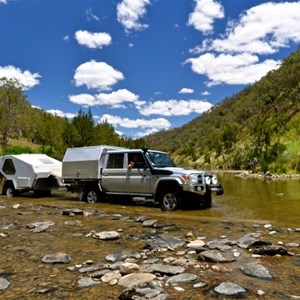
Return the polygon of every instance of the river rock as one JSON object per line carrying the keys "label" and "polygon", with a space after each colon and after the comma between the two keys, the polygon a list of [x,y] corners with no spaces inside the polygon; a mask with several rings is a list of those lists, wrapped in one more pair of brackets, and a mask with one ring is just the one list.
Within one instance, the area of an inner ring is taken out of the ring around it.
{"label": "river rock", "polygon": [[128,274],[120,278],[119,282],[118,284],[123,287],[127,288],[131,286],[137,285],[142,283],[149,282],[155,279],[156,277],[154,274],[150,273],[130,273],[132,274]]}
{"label": "river rock", "polygon": [[237,240],[237,243],[240,248],[242,248],[246,249],[255,242],[259,241],[261,239],[259,239],[261,235],[260,233],[251,233],[244,235],[244,236]]}
{"label": "river rock", "polygon": [[152,273],[158,273],[162,275],[174,275],[179,274],[184,272],[185,268],[180,266],[175,266],[163,264],[153,264],[146,268],[146,270],[147,272]]}
{"label": "river rock", "polygon": [[79,288],[82,288],[91,286],[100,284],[100,282],[98,281],[96,281],[89,277],[85,277],[83,278],[77,281],[79,282],[77,283]]}
{"label": "river rock", "polygon": [[84,211],[80,209],[74,208],[70,208],[72,209],[65,209],[62,211],[62,215],[74,216],[77,215],[84,215]]}
{"label": "river rock", "polygon": [[139,265],[135,263],[130,263],[126,262],[121,264],[120,269],[121,274],[123,274],[123,275],[139,271]]}
{"label": "river rock", "polygon": [[27,228],[34,228],[30,231],[37,233],[45,231],[45,230],[51,226],[54,226],[55,224],[55,222],[49,221],[45,221],[43,222],[38,222],[32,223],[27,225]]}
{"label": "river rock", "polygon": [[168,279],[166,283],[169,284],[175,284],[185,282],[192,282],[196,280],[198,276],[194,274],[186,273],[181,273],[183,274],[175,275],[173,276]]}
{"label": "river rock", "polygon": [[276,255],[290,255],[287,250],[287,249],[279,245],[268,245],[266,246],[256,247],[253,251],[254,254],[263,255],[273,256]]}
{"label": "river rock", "polygon": [[93,236],[94,238],[102,240],[115,240],[119,238],[120,236],[120,234],[118,232],[114,231],[102,231],[104,232],[95,233]]}
{"label": "river rock", "polygon": [[199,252],[203,250],[204,250],[205,242],[203,240],[197,239],[195,240],[194,240],[187,244],[187,248],[191,250],[196,250],[194,251]]}
{"label": "river rock", "polygon": [[106,260],[111,262],[122,261],[126,260],[128,258],[133,258],[138,259],[140,258],[140,254],[136,252],[131,250],[126,250],[126,249],[124,250],[119,250],[114,252],[110,254],[105,257]]}
{"label": "river rock", "polygon": [[263,265],[259,264],[247,264],[246,266],[241,268],[244,274],[248,275],[249,276],[256,277],[264,279],[272,279],[272,277],[269,272]]}
{"label": "river rock", "polygon": [[166,248],[170,250],[173,250],[183,245],[185,243],[182,241],[177,237],[171,236],[167,234],[163,234],[159,236],[158,236],[152,241],[143,248],[152,250],[162,248]]}
{"label": "river rock", "polygon": [[222,252],[218,250],[209,250],[201,252],[198,256],[198,259],[201,260],[213,262],[219,262],[223,263],[235,261],[235,258],[231,255],[233,254],[229,253]]}
{"label": "river rock", "polygon": [[104,282],[111,282],[111,281],[116,279],[118,280],[121,276],[121,275],[120,271],[116,270],[116,271],[109,272],[105,274],[101,277],[101,281]]}
{"label": "river rock", "polygon": [[47,263],[54,263],[52,264],[59,263],[67,263],[71,262],[71,258],[68,254],[60,252],[58,253],[52,254],[48,254],[46,255],[42,258],[42,262]]}
{"label": "river rock", "polygon": [[5,278],[0,277],[0,290],[4,290],[8,288],[10,286],[10,282]]}
{"label": "river rock", "polygon": [[107,264],[94,264],[94,265],[87,267],[80,268],[79,271],[81,273],[85,273],[101,270],[109,268]]}
{"label": "river rock", "polygon": [[223,251],[231,250],[232,248],[231,246],[226,243],[230,242],[226,239],[227,240],[215,240],[207,242],[207,246],[211,249],[217,249]]}
{"label": "river rock", "polygon": [[248,291],[243,287],[231,282],[223,282],[214,288],[214,292],[215,292],[218,294],[233,297],[237,297],[244,296]]}

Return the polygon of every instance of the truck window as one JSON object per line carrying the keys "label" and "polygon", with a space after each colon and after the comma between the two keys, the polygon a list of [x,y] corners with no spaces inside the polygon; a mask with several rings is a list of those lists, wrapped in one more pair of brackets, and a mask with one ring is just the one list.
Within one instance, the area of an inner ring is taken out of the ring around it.
{"label": "truck window", "polygon": [[107,168],[110,169],[118,169],[123,168],[124,154],[109,154],[107,165]]}
{"label": "truck window", "polygon": [[147,165],[143,156],[141,153],[137,153],[133,152],[135,153],[129,153],[128,158],[128,163],[129,161],[128,168],[145,168]]}
{"label": "truck window", "polygon": [[3,169],[2,167],[4,173],[8,175],[14,175],[16,172],[12,159],[6,159],[3,165]]}

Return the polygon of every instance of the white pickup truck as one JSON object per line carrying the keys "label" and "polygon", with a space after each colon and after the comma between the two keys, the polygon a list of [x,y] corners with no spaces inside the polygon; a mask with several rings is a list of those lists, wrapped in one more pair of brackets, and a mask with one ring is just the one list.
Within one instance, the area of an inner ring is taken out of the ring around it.
{"label": "white pickup truck", "polygon": [[168,154],[164,152],[145,149],[131,149],[102,145],[96,146],[73,148],[67,149],[62,162],[62,176],[64,184],[69,187],[70,190],[80,192],[82,200],[92,203],[103,201],[108,197],[122,196],[123,197],[143,197],[149,199],[153,199],[158,202],[163,210],[172,211],[183,207],[192,203],[197,204],[202,207],[210,207],[212,202],[211,195],[213,191],[216,195],[223,195],[223,187],[218,182],[217,175],[209,171],[193,170],[176,167]]}

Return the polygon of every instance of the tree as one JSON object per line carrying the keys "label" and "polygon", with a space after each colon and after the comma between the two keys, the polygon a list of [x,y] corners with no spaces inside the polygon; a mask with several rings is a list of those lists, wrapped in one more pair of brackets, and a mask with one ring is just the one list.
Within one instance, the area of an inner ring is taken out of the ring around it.
{"label": "tree", "polygon": [[4,78],[0,78],[0,122],[1,144],[2,150],[5,151],[8,145],[9,138],[21,136],[21,124],[20,119],[25,113],[29,111],[30,105],[26,98],[22,93],[22,89],[20,84],[17,80]]}

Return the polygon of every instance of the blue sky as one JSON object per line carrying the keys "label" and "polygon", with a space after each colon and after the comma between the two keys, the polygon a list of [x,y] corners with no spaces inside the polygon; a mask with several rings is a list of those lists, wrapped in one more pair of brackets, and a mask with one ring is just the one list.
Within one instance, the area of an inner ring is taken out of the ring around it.
{"label": "blue sky", "polygon": [[135,138],[159,131],[181,126],[223,100],[257,81],[269,71],[278,68],[282,60],[296,50],[300,41],[300,1],[217,0],[0,0],[0,77],[17,78],[32,105],[57,115],[71,118],[76,115],[81,107],[86,110],[90,107],[96,122],[106,120],[113,125],[118,133]]}

